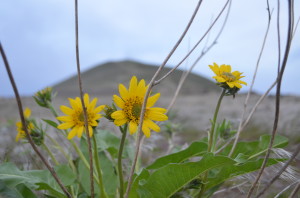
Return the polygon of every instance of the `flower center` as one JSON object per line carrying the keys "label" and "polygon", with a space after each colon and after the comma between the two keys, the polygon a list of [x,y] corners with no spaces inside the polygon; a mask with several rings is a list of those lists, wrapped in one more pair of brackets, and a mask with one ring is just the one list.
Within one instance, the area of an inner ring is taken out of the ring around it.
{"label": "flower center", "polygon": [[137,123],[138,123],[140,116],[142,105],[142,98],[135,96],[137,97],[133,97],[126,100],[125,103],[123,111],[125,112],[127,119],[131,120],[129,121],[133,121]]}
{"label": "flower center", "polygon": [[236,78],[232,73],[228,72],[223,72],[222,75],[222,77],[226,79],[230,82],[232,82],[236,80]]}

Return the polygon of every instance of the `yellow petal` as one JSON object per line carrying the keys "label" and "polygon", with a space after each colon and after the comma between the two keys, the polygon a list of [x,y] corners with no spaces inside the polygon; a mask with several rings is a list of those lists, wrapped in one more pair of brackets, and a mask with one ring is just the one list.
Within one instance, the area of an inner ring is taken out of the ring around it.
{"label": "yellow petal", "polygon": [[123,84],[119,84],[119,92],[121,97],[125,100],[129,97],[129,94],[127,89]]}
{"label": "yellow petal", "polygon": [[105,105],[100,105],[102,106],[98,106],[98,107],[94,109],[94,113],[96,113],[96,114],[102,111],[105,107]]}
{"label": "yellow petal", "polygon": [[79,127],[78,128],[77,137],[80,138],[81,138],[84,130],[83,131],[84,127],[85,126],[81,126]]}
{"label": "yellow petal", "polygon": [[230,88],[233,88],[234,87],[234,83],[230,82],[226,82]]}
{"label": "yellow petal", "polygon": [[129,124],[129,131],[131,135],[135,133],[136,132],[138,127],[136,123],[131,121]]}
{"label": "yellow petal", "polygon": [[136,92],[137,86],[137,80],[136,76],[133,76],[130,81],[129,89],[129,93],[131,94]]}
{"label": "yellow petal", "polygon": [[219,67],[215,62],[214,65],[209,65],[210,69],[217,75],[220,75],[219,68]]}
{"label": "yellow petal", "polygon": [[232,82],[235,84],[233,85],[240,89],[241,88],[243,87],[238,83],[236,82]]}
{"label": "yellow petal", "polygon": [[160,93],[158,93],[148,98],[147,105],[148,108],[151,107],[156,103],[160,96]]}
{"label": "yellow petal", "polygon": [[122,109],[124,108],[124,104],[125,104],[123,100],[118,96],[117,95],[113,95],[113,100],[116,104],[116,105]]}
{"label": "yellow petal", "polygon": [[24,112],[24,116],[25,118],[29,118],[31,114],[31,110],[28,108],[26,108]]}
{"label": "yellow petal", "polygon": [[150,110],[151,111],[155,111],[160,113],[164,113],[163,114],[167,112],[167,110],[163,108],[158,107],[154,107],[149,109],[148,108],[148,112]]}
{"label": "yellow petal", "polygon": [[164,121],[168,119],[168,117],[164,114],[157,111],[152,111],[154,110],[150,109],[147,111],[147,117],[152,120],[157,121]]}
{"label": "yellow petal", "polygon": [[143,78],[138,84],[136,92],[139,94],[137,95],[143,98],[144,97],[147,90],[146,86],[145,85],[145,81]]}
{"label": "yellow petal", "polygon": [[88,107],[86,108],[89,110],[93,110],[95,107],[98,99],[96,98],[94,98],[90,103]]}
{"label": "yellow petal", "polygon": [[124,125],[127,121],[126,119],[118,119],[120,120],[116,119],[115,118],[114,123],[116,126],[120,126]]}
{"label": "yellow petal", "polygon": [[241,84],[247,85],[247,83],[243,81],[239,80],[237,82]]}
{"label": "yellow petal", "polygon": [[60,129],[64,129],[62,130],[72,128],[74,125],[75,124],[71,122],[67,122],[62,124],[61,124],[56,128]]}
{"label": "yellow petal", "polygon": [[123,112],[125,111],[120,110],[113,112],[111,115],[111,117],[114,119],[119,119],[117,120],[121,119],[125,119],[126,117],[125,113]]}
{"label": "yellow petal", "polygon": [[77,101],[71,98],[68,98],[68,99],[70,103],[72,108],[75,110],[82,108],[80,105],[79,107],[77,102],[75,102]]}
{"label": "yellow petal", "polygon": [[69,133],[67,137],[67,139],[71,139],[76,136],[77,133],[78,135],[78,127],[74,127]]}
{"label": "yellow petal", "polygon": [[19,132],[16,137],[15,141],[18,142],[21,136]]}
{"label": "yellow petal", "polygon": [[213,78],[217,80],[217,82],[222,82],[220,83],[225,82],[227,81],[223,78],[219,76],[214,76]]}
{"label": "yellow petal", "polygon": [[64,105],[60,106],[61,111],[65,114],[68,115],[72,115],[74,112],[74,110],[66,106],[62,106]]}
{"label": "yellow petal", "polygon": [[159,132],[160,131],[160,127],[155,123],[152,121],[148,119],[146,119],[145,121],[144,119],[144,124],[145,124],[152,130],[156,132]]}
{"label": "yellow petal", "polygon": [[144,134],[148,139],[151,135],[150,129],[148,128],[146,124],[143,124],[142,130]]}
{"label": "yellow petal", "polygon": [[89,136],[92,137],[93,133],[93,128],[90,126],[88,126],[88,128]]}
{"label": "yellow petal", "polygon": [[59,116],[61,117],[56,117],[56,119],[64,122],[72,121],[73,120],[71,116]]}
{"label": "yellow petal", "polygon": [[232,75],[236,76],[234,77],[239,77],[242,73],[238,71],[234,71],[233,73],[232,71]]}

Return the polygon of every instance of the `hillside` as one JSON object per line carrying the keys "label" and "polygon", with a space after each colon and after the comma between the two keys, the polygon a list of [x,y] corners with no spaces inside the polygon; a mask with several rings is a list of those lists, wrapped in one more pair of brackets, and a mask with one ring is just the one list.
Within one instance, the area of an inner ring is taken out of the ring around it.
{"label": "hillside", "polygon": [[[102,95],[106,96],[116,94],[118,91],[118,84],[121,83],[125,84],[127,86],[131,76],[136,75],[139,79],[144,78],[148,83],[154,74],[157,69],[157,67],[136,62],[130,61],[123,61],[121,62],[112,62],[106,63],[102,65],[97,66],[87,71],[82,73],[82,79],[83,83],[84,91],[92,95]],[[195,74],[190,74],[182,88],[181,94],[188,95],[218,91],[218,87],[211,81],[200,76]],[[63,96],[73,97],[78,95],[78,83],[77,76],[74,76],[54,86],[53,89],[58,92],[58,95]],[[154,91],[160,91],[165,97],[173,94],[176,89],[178,83],[180,79],[182,72],[183,71],[177,70],[160,84],[157,89],[154,89]],[[165,68],[162,73],[163,74],[170,70],[170,68]]]}

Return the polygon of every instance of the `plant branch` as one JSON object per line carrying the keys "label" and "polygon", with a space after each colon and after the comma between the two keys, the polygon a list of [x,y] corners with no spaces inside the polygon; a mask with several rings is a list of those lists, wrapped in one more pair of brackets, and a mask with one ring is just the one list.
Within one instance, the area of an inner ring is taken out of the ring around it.
{"label": "plant branch", "polygon": [[95,135],[93,135],[93,140],[94,152],[96,168],[98,173],[98,177],[99,183],[98,181],[99,188],[101,192],[100,193],[102,198],[106,198],[107,196],[104,186],[103,182],[103,178],[102,173],[100,161],[98,154],[98,150],[97,143]]}
{"label": "plant branch", "polygon": [[263,173],[270,155],[271,151],[274,141],[277,130],[279,118],[280,103],[281,85],[283,76],[286,66],[289,54],[293,34],[294,20],[294,11],[293,0],[289,0],[288,3],[288,14],[289,14],[288,18],[288,22],[287,39],[285,53],[283,59],[282,65],[280,71],[278,75],[278,80],[276,92],[276,100],[275,117],[273,126],[272,135],[267,152],[260,170],[258,175],[257,176],[248,193],[247,198],[249,198],[253,192],[255,187]]}
{"label": "plant branch", "polygon": [[202,0],[199,0],[197,5],[191,18],[187,26],[179,39],[175,45],[165,59],[152,78],[150,82],[144,98],[140,116],[140,122],[138,128],[136,146],[136,150],[134,159],[133,164],[131,168],[126,191],[125,196],[125,198],[128,198],[132,183],[134,173],[136,164],[138,159],[140,148],[141,139],[142,133],[141,131],[144,117],[147,100],[154,85],[154,82],[157,77],[175,51],[182,41],[189,29],[199,9],[202,2]]}
{"label": "plant branch", "polygon": [[64,193],[68,198],[72,198],[70,194],[64,186],[59,178],[56,173],[52,166],[51,166],[40,152],[34,143],[28,131],[27,124],[25,120],[25,118],[23,114],[23,109],[22,104],[17,87],[12,74],[10,67],[3,48],[1,42],[0,43],[0,49],[1,55],[9,77],[11,85],[12,85],[13,89],[16,99],[18,106],[19,113],[24,130],[27,138],[34,151],[35,151],[41,160],[45,165],[48,169],[58,184]]}
{"label": "plant branch", "polygon": [[76,52],[76,57],[77,71],[79,87],[80,95],[84,117],[84,122],[87,139],[88,145],[89,156],[90,172],[90,178],[91,194],[91,198],[94,198],[94,190],[93,171],[93,156],[91,144],[91,139],[90,134],[91,136],[92,131],[89,131],[88,122],[87,112],[83,97],[83,91],[81,77],[80,65],[79,52],[78,32],[78,0],[75,0],[75,32]]}
{"label": "plant branch", "polygon": [[206,36],[211,30],[212,28],[218,20],[224,11],[230,1],[231,0],[228,0],[222,9],[219,13],[215,20],[213,22],[208,29],[200,39],[188,53],[180,62],[162,77],[158,80],[154,82],[154,86],[158,84],[163,80],[166,78],[178,68],[191,54],[198,46]]}
{"label": "plant branch", "polygon": [[258,58],[255,69],[252,81],[244,103],[244,106],[240,122],[239,123],[238,129],[237,132],[233,145],[229,154],[229,157],[231,157],[235,149],[240,136],[241,131],[242,127],[242,123],[243,123],[247,107],[248,102],[251,94],[256,77],[258,70],[263,51],[264,51],[267,38],[269,33],[271,18],[271,14],[269,6],[269,3],[267,3],[268,7],[267,6],[268,14],[268,23],[265,35],[263,41],[263,42]]}
{"label": "plant branch", "polygon": [[122,133],[122,136],[119,148],[118,159],[118,173],[119,177],[120,187],[119,194],[120,192],[120,198],[123,198],[124,194],[124,182],[123,175],[122,160],[122,156],[125,143],[127,132],[127,123],[124,128],[124,130],[121,126],[120,129]]}
{"label": "plant branch", "polygon": [[289,159],[284,165],[277,173],[265,186],[256,197],[257,198],[264,194],[267,189],[275,182],[286,169],[289,165],[296,157],[299,154],[300,150],[300,144],[299,144],[295,151]]}
{"label": "plant branch", "polygon": [[172,108],[175,103],[176,100],[183,85],[186,79],[191,72],[198,63],[210,50],[213,47],[217,44],[217,41],[224,29],[228,19],[230,11],[232,1],[230,0],[227,13],[225,19],[221,28],[219,32],[214,40],[208,47],[204,47],[200,55],[192,65],[189,69],[189,70],[183,73],[179,83],[177,87],[174,95],[167,109],[167,112]]}
{"label": "plant branch", "polygon": [[297,193],[300,189],[300,182],[299,182],[292,192],[288,198],[296,198]]}

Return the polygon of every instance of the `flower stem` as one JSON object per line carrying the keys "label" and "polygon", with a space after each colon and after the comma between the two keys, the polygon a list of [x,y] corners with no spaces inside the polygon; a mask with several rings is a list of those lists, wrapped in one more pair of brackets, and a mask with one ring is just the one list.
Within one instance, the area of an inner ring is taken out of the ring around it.
{"label": "flower stem", "polygon": [[[222,100],[225,94],[226,89],[223,89],[218,100],[218,102],[215,111],[212,123],[212,126],[209,134],[208,151],[209,152],[213,152],[215,149],[215,145],[214,140],[217,139],[213,136],[215,136],[215,127],[217,119],[218,114]],[[202,182],[201,188],[199,193],[197,197],[200,198],[202,197],[205,191],[205,184],[208,176],[208,172],[206,172],[203,177]]]}
{"label": "flower stem", "polygon": [[43,147],[47,152],[51,158],[54,163],[56,164],[54,165],[59,165],[59,163],[56,159],[52,152],[43,141],[42,145]]}
{"label": "flower stem", "polygon": [[225,94],[226,89],[223,89],[219,98],[215,111],[213,119],[212,125],[209,136],[208,151],[208,152],[212,152],[215,148],[213,146],[213,141],[215,138],[214,139],[215,133],[215,127],[217,119],[218,114],[222,100]]}
{"label": "flower stem", "polygon": [[101,191],[101,195],[100,197],[104,198],[108,197],[107,196],[103,183],[103,180],[101,167],[99,158],[98,154],[97,143],[95,136],[96,133],[94,132],[92,139],[93,139],[94,152],[94,156],[96,165],[96,169],[98,173],[98,177],[99,181],[98,183],[100,191]]}
{"label": "flower stem", "polygon": [[124,127],[125,128],[119,127],[122,133],[122,137],[119,148],[118,159],[118,171],[120,187],[119,191],[120,195],[120,196],[118,197],[123,198],[124,194],[124,181],[123,177],[122,160],[122,156],[123,150],[125,143],[127,131],[127,125],[128,127],[127,123]]}
{"label": "flower stem", "polygon": [[68,155],[56,140],[46,133],[46,137],[50,139],[50,140],[57,148],[64,156],[68,161],[69,164],[73,171],[74,172],[76,173],[76,168],[72,160],[71,156]]}

